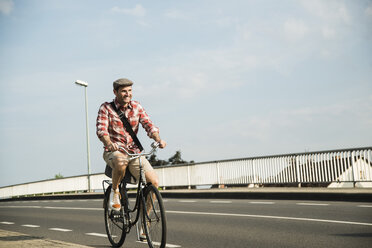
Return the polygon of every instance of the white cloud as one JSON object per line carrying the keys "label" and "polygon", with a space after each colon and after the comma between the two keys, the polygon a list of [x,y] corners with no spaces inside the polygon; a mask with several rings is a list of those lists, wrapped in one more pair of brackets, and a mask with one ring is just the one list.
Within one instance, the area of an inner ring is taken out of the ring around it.
{"label": "white cloud", "polygon": [[165,17],[172,19],[178,19],[185,20],[190,18],[184,13],[178,10],[172,9],[171,10],[167,10],[165,14]]}
{"label": "white cloud", "polygon": [[332,54],[330,50],[328,49],[322,49],[320,53],[321,57],[324,59],[328,59],[332,57]]}
{"label": "white cloud", "polygon": [[206,89],[211,80],[205,71],[199,70],[195,68],[190,67],[188,63],[179,65],[158,67],[155,72],[157,76],[160,80],[159,84],[148,92],[153,92],[157,91],[162,92],[169,92],[170,95],[173,95],[177,98],[185,99],[189,99],[194,97],[200,94]]}
{"label": "white cloud", "polygon": [[147,22],[143,20],[138,20],[137,22],[140,26],[145,27],[150,27],[151,25]]}
{"label": "white cloud", "polygon": [[308,27],[304,24],[302,20],[288,19],[284,24],[284,29],[286,37],[288,40],[294,42],[302,40],[308,32]]}
{"label": "white cloud", "polygon": [[[283,138],[283,134],[287,135],[288,140],[296,141],[298,135],[303,145],[307,140],[313,138],[307,136],[304,130],[313,132],[315,136],[319,137],[326,132],[334,129],[336,133],[341,130],[346,126],[351,124],[350,128],[356,128],[370,125],[372,122],[369,114],[372,108],[368,108],[368,100],[366,104],[364,99],[355,99],[345,102],[337,103],[327,106],[313,106],[311,105],[303,107],[285,109],[253,115],[243,115],[239,118],[222,122],[218,125],[210,130],[213,133],[222,133],[227,129],[231,130],[231,136],[236,137],[240,137],[243,139],[252,139],[256,142],[261,143],[266,143],[272,140]],[[287,130],[292,130],[288,134]]]}
{"label": "white cloud", "polygon": [[14,4],[12,0],[0,0],[0,13],[7,15],[10,14],[13,9]]}
{"label": "white cloud", "polygon": [[319,0],[314,0],[310,1],[306,0],[303,0],[302,3],[305,8],[312,14],[317,16],[328,22],[334,23],[335,22],[340,22],[344,23],[349,24],[351,20],[351,17],[347,9],[343,3],[342,1],[332,0],[327,1]]}
{"label": "white cloud", "polygon": [[337,7],[335,17],[339,18],[339,19],[348,24],[349,23],[351,22],[351,17],[348,11],[345,6],[342,5],[342,6]]}
{"label": "white cloud", "polygon": [[144,17],[146,14],[146,10],[142,5],[138,4],[135,7],[130,9],[126,8],[113,7],[112,10],[113,12],[122,13],[124,14],[133,16],[138,17]]}
{"label": "white cloud", "polygon": [[372,3],[366,8],[365,13],[367,16],[372,17]]}
{"label": "white cloud", "polygon": [[335,37],[336,36],[336,32],[335,29],[325,26],[322,29],[322,34],[325,39],[331,39]]}

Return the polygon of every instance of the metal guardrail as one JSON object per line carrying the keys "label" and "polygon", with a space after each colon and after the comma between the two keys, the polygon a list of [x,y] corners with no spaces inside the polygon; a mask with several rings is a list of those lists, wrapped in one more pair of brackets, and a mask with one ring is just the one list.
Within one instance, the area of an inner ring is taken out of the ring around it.
{"label": "metal guardrail", "polygon": [[372,147],[303,153],[256,157],[208,162],[192,164],[176,167],[162,167],[157,170],[164,170],[158,172],[160,184],[164,186],[183,186],[208,185],[248,185],[252,184],[261,185],[274,184],[278,185],[299,184],[319,184],[344,183],[372,183]]}
{"label": "metal guardrail", "polygon": [[[159,178],[159,185],[163,187],[191,187],[201,185],[287,185],[318,184],[336,186],[347,182],[353,186],[368,187],[372,187],[372,147],[364,147],[351,149],[322,151],[316,152],[289,154],[246,158],[214,161],[208,162],[159,167],[155,168]],[[88,175],[77,176],[59,179],[54,179],[9,186],[0,188],[0,199],[27,195],[46,194],[54,193],[88,191]],[[102,189],[102,181],[109,179],[102,173],[90,175],[90,188],[94,191],[98,191]]]}

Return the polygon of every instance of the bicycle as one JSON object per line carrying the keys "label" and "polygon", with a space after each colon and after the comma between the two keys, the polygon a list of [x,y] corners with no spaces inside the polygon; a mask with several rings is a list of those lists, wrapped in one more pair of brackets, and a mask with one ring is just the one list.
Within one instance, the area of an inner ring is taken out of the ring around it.
{"label": "bicycle", "polygon": [[[110,210],[109,205],[109,199],[112,186],[112,180],[103,180],[104,200],[103,205],[104,209],[105,227],[108,238],[113,247],[118,247],[122,246],[125,240],[126,236],[130,231],[132,227],[136,225],[137,239],[143,241],[140,237],[143,230],[148,244],[150,248],[164,248],[166,244],[166,221],[165,210],[160,192],[158,190],[155,186],[150,183],[146,183],[146,179],[144,175],[144,171],[141,162],[141,156],[147,156],[153,154],[160,144],[154,143],[153,142],[151,151],[147,153],[130,153],[122,147],[118,148],[129,156],[129,160],[139,158],[140,175],[137,184],[136,201],[134,206],[131,210],[129,203],[127,188],[127,183],[131,183],[131,176],[128,168],[125,175],[125,176],[119,185],[119,189],[121,197],[121,207],[120,211]],[[111,173],[107,170],[109,166],[106,166],[105,174],[111,177]],[[140,229],[138,226],[138,222],[141,220]],[[104,187],[107,183],[108,187]]]}

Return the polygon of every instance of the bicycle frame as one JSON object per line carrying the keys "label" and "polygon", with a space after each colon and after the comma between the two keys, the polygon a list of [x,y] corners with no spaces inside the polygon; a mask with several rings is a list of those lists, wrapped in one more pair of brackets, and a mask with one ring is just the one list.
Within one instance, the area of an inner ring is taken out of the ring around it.
{"label": "bicycle frame", "polygon": [[[146,180],[143,176],[142,174],[143,170],[141,162],[141,158],[139,157],[140,176],[138,180],[139,180],[136,193],[136,201],[134,206],[132,210],[129,207],[129,202],[126,202],[128,203],[124,205],[124,212],[129,215],[128,216],[129,226],[130,228],[137,224],[139,220],[141,212],[141,204],[145,204],[144,199],[144,195],[143,197],[145,186],[146,188]],[[121,190],[122,191],[125,198],[125,199],[129,199],[126,186],[127,182],[123,181],[122,181],[119,186],[119,190]],[[136,216],[134,220],[131,220],[130,215],[130,213],[133,213],[136,212]]]}
{"label": "bicycle frame", "polygon": [[[138,223],[141,215],[141,205],[145,206],[144,190],[148,184],[147,184],[141,160],[141,157],[152,154],[157,148],[159,144],[152,144],[153,149],[150,152],[146,153],[133,154],[129,152],[122,147],[119,147],[119,149],[125,152],[130,158],[129,161],[138,158],[139,160],[139,164],[140,174],[138,180],[138,184],[136,194],[136,201],[133,209],[129,209],[129,200],[126,186],[128,182],[123,178],[119,185],[119,189],[122,193],[127,202],[124,205],[124,214],[128,224],[126,232],[129,233],[131,228]],[[112,185],[111,180],[104,180],[103,185],[104,195],[106,196],[106,192],[108,187],[104,187],[106,182],[109,186]],[[136,212],[136,217],[132,220],[129,214]],[[138,225],[137,227],[137,237],[139,240]],[[108,202],[104,201],[104,206]],[[108,199],[105,196],[105,200]]]}

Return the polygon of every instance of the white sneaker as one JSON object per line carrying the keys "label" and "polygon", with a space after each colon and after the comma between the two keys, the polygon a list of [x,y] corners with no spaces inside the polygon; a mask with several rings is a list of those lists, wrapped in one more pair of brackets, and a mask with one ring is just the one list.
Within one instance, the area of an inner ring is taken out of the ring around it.
{"label": "white sneaker", "polygon": [[147,240],[147,238],[142,227],[141,226],[140,230],[139,234],[140,232],[139,237],[140,241],[142,241],[142,242]]}
{"label": "white sneaker", "polygon": [[120,211],[121,207],[120,200],[120,193],[118,189],[116,191],[112,190],[111,189],[110,198],[110,205],[109,203],[110,209],[117,211]]}

